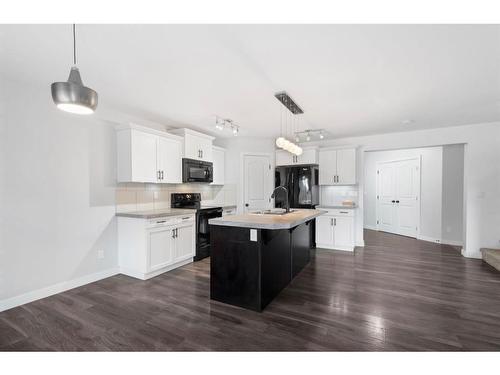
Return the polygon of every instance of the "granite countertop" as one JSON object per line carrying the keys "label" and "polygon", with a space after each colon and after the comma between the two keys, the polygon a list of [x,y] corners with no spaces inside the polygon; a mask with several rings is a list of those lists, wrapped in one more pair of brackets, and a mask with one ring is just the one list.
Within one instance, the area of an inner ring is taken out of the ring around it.
{"label": "granite countertop", "polygon": [[341,205],[333,206],[321,205],[323,206],[317,206],[316,209],[355,209],[358,207],[356,206],[345,206]]}
{"label": "granite countertop", "polygon": [[325,213],[324,211],[309,209],[298,209],[293,212],[284,215],[254,214],[250,213],[241,215],[232,215],[220,218],[209,219],[209,224],[214,225],[239,227],[261,229],[269,229],[273,230],[278,229],[289,229],[299,225]]}
{"label": "granite countertop", "polygon": [[195,214],[197,210],[191,209],[164,208],[166,209],[149,210],[143,211],[123,212],[114,214],[120,217],[124,217],[144,219],[149,219],[163,217],[182,215],[191,214]]}

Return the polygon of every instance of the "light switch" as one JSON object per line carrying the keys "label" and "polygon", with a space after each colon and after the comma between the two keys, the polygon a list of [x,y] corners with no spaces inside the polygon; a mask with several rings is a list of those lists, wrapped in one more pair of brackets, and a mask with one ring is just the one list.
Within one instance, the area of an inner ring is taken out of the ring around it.
{"label": "light switch", "polygon": [[257,230],[255,229],[250,229],[250,241],[257,242]]}

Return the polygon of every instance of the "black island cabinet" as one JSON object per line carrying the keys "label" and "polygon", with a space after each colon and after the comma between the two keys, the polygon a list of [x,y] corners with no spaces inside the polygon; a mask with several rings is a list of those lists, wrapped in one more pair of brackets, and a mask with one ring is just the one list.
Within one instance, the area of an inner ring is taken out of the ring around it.
{"label": "black island cabinet", "polygon": [[260,312],[273,300],[310,261],[310,243],[313,218],[295,226],[285,229],[270,229],[217,225],[210,225],[211,241],[210,297],[214,300]]}

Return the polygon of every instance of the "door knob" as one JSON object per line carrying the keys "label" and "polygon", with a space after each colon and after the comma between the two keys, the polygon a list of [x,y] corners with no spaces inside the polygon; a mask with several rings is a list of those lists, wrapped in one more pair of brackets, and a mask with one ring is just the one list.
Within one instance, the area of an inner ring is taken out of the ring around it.
{"label": "door knob", "polygon": [[246,202],[245,207],[249,207],[249,204],[247,203]]}

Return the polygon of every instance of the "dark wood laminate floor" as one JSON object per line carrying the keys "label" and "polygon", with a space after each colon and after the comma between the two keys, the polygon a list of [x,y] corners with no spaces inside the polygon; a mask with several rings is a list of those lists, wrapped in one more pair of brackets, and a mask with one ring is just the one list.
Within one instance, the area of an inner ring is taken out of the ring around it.
{"label": "dark wood laminate floor", "polygon": [[479,260],[464,259],[455,248],[388,234],[365,231],[366,248],[356,248],[355,254],[336,251],[317,250],[314,259],[275,300],[261,313],[241,309],[209,300],[209,260],[197,262],[147,281],[140,281],[120,275],[0,313],[0,350],[133,350],[144,351],[167,350],[272,350],[276,351],[291,350],[371,350],[500,350],[500,273]]}

